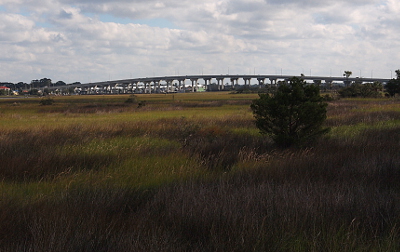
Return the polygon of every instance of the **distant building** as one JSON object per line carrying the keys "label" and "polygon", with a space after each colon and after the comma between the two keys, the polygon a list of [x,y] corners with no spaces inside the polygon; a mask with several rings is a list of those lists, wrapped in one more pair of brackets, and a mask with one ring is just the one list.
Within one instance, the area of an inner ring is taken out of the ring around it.
{"label": "distant building", "polygon": [[10,88],[4,86],[0,86],[0,95],[1,93],[9,95],[10,93]]}

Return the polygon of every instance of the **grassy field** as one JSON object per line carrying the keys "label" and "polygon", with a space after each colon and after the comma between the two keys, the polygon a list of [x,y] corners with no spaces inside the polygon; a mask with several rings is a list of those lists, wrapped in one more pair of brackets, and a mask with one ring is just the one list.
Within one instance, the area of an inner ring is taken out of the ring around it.
{"label": "grassy field", "polygon": [[249,105],[257,94],[203,93],[137,95],[134,103],[128,102],[130,95],[53,97],[55,104],[48,106],[39,105],[40,98],[0,99],[0,238],[0,251],[398,251],[400,247],[400,99],[343,99],[329,103],[326,126],[332,127],[330,133],[311,147],[300,149],[276,149],[268,138],[260,135],[255,127]]}

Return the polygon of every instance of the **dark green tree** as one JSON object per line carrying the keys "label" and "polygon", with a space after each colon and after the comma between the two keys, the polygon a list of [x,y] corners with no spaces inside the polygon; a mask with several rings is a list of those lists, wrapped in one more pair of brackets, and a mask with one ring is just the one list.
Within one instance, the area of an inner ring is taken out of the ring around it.
{"label": "dark green tree", "polygon": [[63,81],[58,81],[53,85],[58,86],[64,86],[67,84]]}
{"label": "dark green tree", "polygon": [[38,80],[32,80],[30,84],[30,89],[35,89],[36,87],[36,89],[40,87],[40,81]]}
{"label": "dark green tree", "polygon": [[42,78],[44,79],[40,79],[39,84],[40,82],[40,87],[50,87],[52,84],[52,80],[48,78]]}
{"label": "dark green tree", "polygon": [[395,79],[391,79],[385,86],[385,88],[388,94],[393,97],[395,95],[400,93],[400,69],[395,71],[397,76],[397,78]]}
{"label": "dark green tree", "polygon": [[256,126],[260,129],[260,133],[271,136],[275,143],[281,147],[288,147],[294,145],[304,145],[314,140],[318,137],[328,132],[329,128],[324,128],[323,124],[326,118],[327,104],[320,95],[320,89],[315,85],[309,85],[302,79],[293,76],[287,83],[281,84],[275,94],[259,94],[259,99],[254,100],[251,105],[255,120]]}

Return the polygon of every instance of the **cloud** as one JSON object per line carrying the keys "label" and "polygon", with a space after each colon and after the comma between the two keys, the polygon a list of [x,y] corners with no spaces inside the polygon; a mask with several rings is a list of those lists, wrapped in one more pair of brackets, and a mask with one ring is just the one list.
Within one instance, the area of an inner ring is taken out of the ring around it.
{"label": "cloud", "polygon": [[206,0],[202,1],[176,0],[115,0],[0,0],[0,47],[2,70],[1,75],[4,81],[29,81],[35,78],[47,77],[68,82],[104,80],[111,78],[124,78],[157,75],[204,73],[236,73],[248,73],[255,69],[268,73],[282,72],[288,74],[297,74],[311,70],[313,74],[328,75],[334,72],[337,76],[343,68],[367,73],[373,70],[376,76],[387,77],[391,70],[400,68],[397,64],[400,50],[399,28],[400,18],[400,3],[395,0],[318,1],[314,0]]}

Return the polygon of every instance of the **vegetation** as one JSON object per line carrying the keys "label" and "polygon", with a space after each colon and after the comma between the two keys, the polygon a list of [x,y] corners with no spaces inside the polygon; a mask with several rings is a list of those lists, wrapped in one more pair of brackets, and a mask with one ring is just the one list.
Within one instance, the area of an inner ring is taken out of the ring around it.
{"label": "vegetation", "polygon": [[396,73],[397,78],[395,79],[390,80],[386,85],[385,87],[388,94],[392,97],[396,95],[396,94],[400,94],[400,69],[395,71]]}
{"label": "vegetation", "polygon": [[383,95],[383,87],[381,83],[377,82],[373,83],[367,83],[363,84],[359,83],[354,83],[349,86],[342,89],[338,91],[340,96],[344,98],[356,97],[369,98],[375,98],[382,97]]}
{"label": "vegetation", "polygon": [[54,99],[51,98],[51,97],[48,97],[40,99],[40,105],[45,105],[43,106],[49,105],[53,105],[54,103]]}
{"label": "vegetation", "polygon": [[344,71],[344,72],[343,76],[347,78],[348,78],[352,75],[352,71]]}
{"label": "vegetation", "polygon": [[146,106],[138,108],[136,103],[124,103],[130,96],[87,96],[55,97],[53,106],[40,106],[39,98],[0,100],[0,152],[2,156],[0,167],[0,251],[398,251],[400,247],[400,159],[398,152],[400,137],[400,103],[399,99],[343,99],[330,102],[324,127],[331,127],[331,132],[308,148],[274,149],[272,139],[259,135],[249,105],[258,95],[218,92],[165,95],[137,95],[138,101],[146,100]]}
{"label": "vegetation", "polygon": [[326,117],[326,108],[328,104],[324,102],[322,97],[320,96],[319,87],[315,85],[308,85],[304,80],[294,77],[293,78],[279,86],[277,92],[273,94],[260,94],[258,99],[253,101],[251,105],[256,121],[256,125],[260,130],[261,133],[272,137],[276,144],[283,147],[288,147],[292,145],[299,145],[311,141],[320,136],[328,132],[328,129],[322,127]]}

